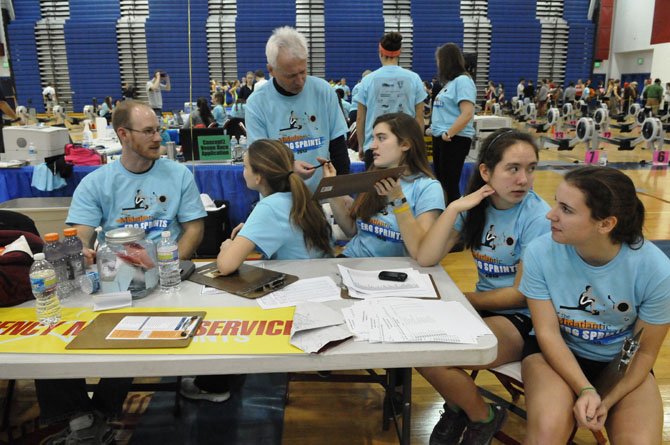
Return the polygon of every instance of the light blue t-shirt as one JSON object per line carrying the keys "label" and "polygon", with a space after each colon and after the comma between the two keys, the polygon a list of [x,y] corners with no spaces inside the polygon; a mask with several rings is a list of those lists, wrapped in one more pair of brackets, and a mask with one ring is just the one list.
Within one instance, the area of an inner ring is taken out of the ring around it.
{"label": "light blue t-shirt", "polygon": [[396,65],[389,65],[381,67],[362,79],[355,93],[355,97],[351,100],[362,104],[367,107],[364,148],[368,150],[372,141],[374,121],[378,116],[398,112],[402,112],[411,116],[415,116],[416,105],[422,103],[427,96],[423,83],[418,74]]}
{"label": "light blue t-shirt", "polygon": [[554,242],[548,233],[531,243],[523,256],[524,268],[520,291],[528,298],[551,301],[556,311],[562,336],[569,348],[578,356],[596,361],[609,361],[618,354],[625,338],[630,336],[638,317],[649,324],[670,324],[670,259],[651,242],[645,241],[640,249],[634,250],[624,243],[616,257],[603,266],[592,266],[582,260],[573,246]]}
{"label": "light blue t-shirt", "polygon": [[[66,221],[67,224],[80,224],[94,227],[101,226],[104,232],[123,227],[140,227],[145,229],[147,239],[158,240],[162,231],[169,230],[173,240],[177,240],[182,233],[181,223],[206,217],[206,213],[192,174],[185,166],[168,159],[158,159],[149,171],[139,174],[130,172],[124,168],[120,160],[103,166],[85,176],[75,190]],[[105,240],[101,235],[100,242]]]}
{"label": "light blue t-shirt", "polygon": [[[476,104],[476,87],[471,77],[467,75],[461,75],[446,83],[433,102],[433,106],[431,130],[433,136],[438,137],[449,130],[460,115],[461,111],[459,105],[463,101],[467,101]],[[474,119],[471,119],[466,126],[456,135],[470,138],[474,138],[475,132],[473,123]]]}
{"label": "light blue t-shirt", "polygon": [[[404,245],[399,226],[391,207],[389,206],[366,222],[359,218],[356,220],[357,232],[345,247],[343,254],[348,257],[400,257],[409,255]],[[433,210],[443,211],[445,207],[444,192],[438,181],[422,175],[418,175],[411,178],[401,179],[401,187],[413,214],[415,218],[424,213]]]}
{"label": "light blue t-shirt", "polygon": [[[325,80],[308,75],[303,89],[299,94],[292,96],[285,96],[279,93],[271,80],[263,88],[254,91],[247,101],[245,123],[249,145],[259,139],[266,138],[279,140],[293,150],[296,159],[317,165],[317,157],[330,159],[329,148],[330,141],[346,134],[348,129],[339,105],[336,93]],[[323,175],[322,169],[318,169],[313,176],[305,181],[309,189],[314,192]]]}
{"label": "light blue t-shirt", "polygon": [[357,107],[357,102],[356,98],[360,89],[360,87],[361,83],[359,82],[352,88],[351,93],[351,99],[352,109]]}
{"label": "light blue t-shirt", "polygon": [[[510,209],[499,210],[490,205],[486,207],[486,219],[482,239],[482,245],[477,249],[471,251],[478,273],[478,281],[476,287],[477,292],[486,291],[513,286],[519,262],[525,249],[532,240],[550,231],[550,222],[545,218],[550,206],[531,190],[522,201]],[[459,232],[463,232],[466,212],[458,216],[453,228]],[[516,313],[520,312],[530,315],[527,308],[515,308],[507,310],[497,310],[496,313]]]}
{"label": "light blue t-shirt", "polygon": [[324,252],[314,249],[308,249],[305,244],[304,235],[301,229],[290,222],[290,213],[292,205],[292,194],[288,192],[278,192],[262,198],[255,206],[238,235],[243,237],[254,243],[259,251],[263,254],[265,258],[275,260],[321,258],[325,256]]}
{"label": "light blue t-shirt", "polygon": [[245,104],[241,103],[236,103],[231,107],[229,115],[231,118],[235,118],[244,119],[245,117]]}
{"label": "light blue t-shirt", "polygon": [[214,107],[212,111],[213,116],[215,119],[217,123],[218,127],[222,128],[224,126],[226,115],[225,110],[223,106],[219,104]]}

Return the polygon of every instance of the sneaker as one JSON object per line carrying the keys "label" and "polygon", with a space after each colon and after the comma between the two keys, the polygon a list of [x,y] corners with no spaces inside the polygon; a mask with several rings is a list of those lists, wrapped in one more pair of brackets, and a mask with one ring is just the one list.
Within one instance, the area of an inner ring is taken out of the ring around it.
{"label": "sneaker", "polygon": [[204,400],[217,403],[227,401],[231,395],[230,391],[218,393],[209,392],[202,390],[195,385],[195,377],[184,377],[181,381],[181,385],[180,392],[183,397],[194,400]]}
{"label": "sneaker", "polygon": [[443,412],[441,412],[441,418],[435,426],[429,440],[429,445],[447,445],[458,444],[468,422],[468,418],[464,411],[455,412],[448,407],[445,402]]}
{"label": "sneaker", "polygon": [[495,404],[490,404],[491,407],[494,413],[493,421],[486,423],[468,421],[467,426],[463,434],[461,444],[468,445],[489,445],[495,433],[501,429],[507,417],[507,410],[502,406]]}
{"label": "sneaker", "polygon": [[41,444],[46,445],[107,445],[114,444],[115,433],[112,427],[108,425],[103,416],[99,413],[87,413],[70,419],[68,428],[45,439]]}

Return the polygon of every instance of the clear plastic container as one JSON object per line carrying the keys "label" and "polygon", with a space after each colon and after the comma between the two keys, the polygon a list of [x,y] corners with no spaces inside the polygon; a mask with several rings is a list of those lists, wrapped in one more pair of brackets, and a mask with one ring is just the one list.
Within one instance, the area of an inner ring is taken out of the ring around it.
{"label": "clear plastic container", "polygon": [[108,231],[105,235],[105,242],[99,246],[96,256],[101,292],[106,293],[130,291],[133,299],[143,298],[158,285],[158,274],[156,250],[154,243],[150,240],[145,239],[145,232],[142,228],[129,227]]}
{"label": "clear plastic container", "polygon": [[66,254],[64,245],[59,241],[60,237],[58,233],[48,233],[44,235],[45,244],[43,250],[46,259],[53,267],[56,273],[57,281],[58,294],[61,301],[65,301],[69,297],[73,290],[73,286],[69,278]]}
{"label": "clear plastic container", "polygon": [[85,273],[86,267],[86,261],[82,251],[83,247],[82,241],[77,235],[77,228],[68,228],[63,231],[64,236],[63,243],[67,263],[69,280],[73,283],[73,288],[76,290],[79,286],[79,277]]}
{"label": "clear plastic container", "polygon": [[177,292],[180,287],[181,279],[179,263],[179,255],[177,243],[172,241],[170,231],[163,231],[161,235],[161,239],[157,247],[157,252],[159,272],[159,278],[161,291],[166,292]]}
{"label": "clear plastic container", "polygon": [[61,318],[61,307],[57,292],[57,276],[54,267],[46,260],[44,253],[38,253],[34,255],[34,262],[30,269],[29,275],[33,294],[36,300],[36,313],[39,322],[44,325],[52,325],[57,323]]}

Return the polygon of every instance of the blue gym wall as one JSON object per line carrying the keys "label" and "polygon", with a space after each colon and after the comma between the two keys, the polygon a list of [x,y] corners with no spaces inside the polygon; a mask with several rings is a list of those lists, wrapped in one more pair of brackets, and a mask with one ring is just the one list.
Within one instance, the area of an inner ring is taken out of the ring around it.
{"label": "blue gym wall", "polygon": [[[172,91],[163,95],[165,110],[181,109],[189,97],[207,96],[209,91],[209,75],[206,38],[207,0],[191,0],[190,30],[186,0],[149,0],[149,15],[146,22],[146,35],[149,69],[147,81],[152,71],[159,69],[167,71],[171,77]],[[106,96],[121,97],[121,83],[116,42],[116,22],[120,15],[119,0],[70,0],[70,17],[64,27],[74,111],[79,111],[95,97],[100,101]],[[375,69],[379,66],[377,44],[384,31],[383,0],[325,0],[325,70],[327,79],[346,77],[352,88],[364,69]],[[511,98],[519,77],[536,80],[540,47],[540,22],[535,18],[536,0],[488,0],[488,15],[492,28],[489,78],[504,84]],[[249,70],[266,69],[265,43],[273,28],[284,25],[296,26],[296,0],[246,0],[238,3],[236,25],[238,78]],[[463,22],[460,18],[460,0],[444,0],[438,5],[432,0],[411,0],[411,15],[413,26],[413,69],[425,80],[431,80],[436,74],[434,52],[438,46],[447,42],[463,43]],[[39,111],[43,110],[40,77],[35,40],[35,24],[40,19],[39,0],[14,1],[16,17],[9,25],[9,48],[19,103],[26,105],[31,102]],[[586,18],[589,0],[564,0],[564,17],[569,27],[565,82],[589,78],[592,66],[594,25]],[[191,36],[191,67],[188,62],[188,32]],[[189,70],[193,73],[192,94],[189,90]]]}

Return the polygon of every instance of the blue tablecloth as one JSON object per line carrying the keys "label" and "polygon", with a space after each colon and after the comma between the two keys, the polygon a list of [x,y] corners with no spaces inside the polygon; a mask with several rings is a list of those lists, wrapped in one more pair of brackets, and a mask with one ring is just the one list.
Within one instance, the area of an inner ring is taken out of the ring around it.
{"label": "blue tablecloth", "polygon": [[[222,199],[230,202],[229,214],[233,227],[247,218],[254,204],[259,198],[258,193],[247,188],[243,176],[243,164],[184,164],[193,172],[198,187],[201,193],[207,193],[213,199]],[[67,179],[67,187],[49,192],[43,192],[31,187],[33,167],[25,167],[14,169],[0,169],[0,202],[17,198],[32,197],[55,197],[72,196],[75,189],[84,176],[93,171],[98,166],[74,166],[72,177]],[[473,169],[473,163],[466,163],[461,176],[460,185],[461,192],[464,191]],[[351,169],[352,173],[357,173],[364,170],[363,162],[354,162]]]}

